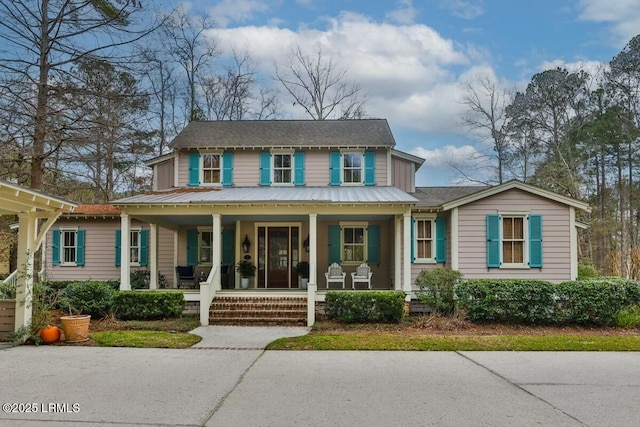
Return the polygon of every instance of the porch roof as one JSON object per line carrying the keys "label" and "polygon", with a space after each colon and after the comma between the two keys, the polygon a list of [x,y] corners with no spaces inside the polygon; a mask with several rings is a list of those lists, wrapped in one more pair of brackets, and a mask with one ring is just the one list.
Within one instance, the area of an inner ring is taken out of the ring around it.
{"label": "porch roof", "polygon": [[201,187],[196,189],[175,189],[144,194],[113,201],[114,205],[130,205],[197,204],[259,203],[358,203],[367,204],[371,203],[408,204],[415,204],[419,200],[399,189],[391,186],[371,187],[269,187],[213,188],[206,190]]}

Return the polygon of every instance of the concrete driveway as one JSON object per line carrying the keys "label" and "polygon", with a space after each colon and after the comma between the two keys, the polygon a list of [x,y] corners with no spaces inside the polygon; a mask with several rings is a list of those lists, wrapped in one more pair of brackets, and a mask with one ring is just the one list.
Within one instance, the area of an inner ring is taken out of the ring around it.
{"label": "concrete driveway", "polygon": [[227,349],[195,348],[183,350],[49,346],[23,346],[0,350],[0,403],[4,403],[0,418],[1,426],[123,425],[168,426],[326,426],[486,425],[623,426],[640,425],[640,353],[420,352],[306,352],[264,351],[260,349]]}

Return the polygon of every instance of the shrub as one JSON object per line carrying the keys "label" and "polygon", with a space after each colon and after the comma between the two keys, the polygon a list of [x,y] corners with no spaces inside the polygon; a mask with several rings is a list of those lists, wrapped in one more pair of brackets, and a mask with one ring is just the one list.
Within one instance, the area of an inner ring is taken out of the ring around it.
{"label": "shrub", "polygon": [[547,281],[519,279],[480,279],[463,281],[454,288],[458,299],[458,307],[465,310],[472,321],[495,321],[511,323],[544,324],[554,322],[554,286]]}
{"label": "shrub", "polygon": [[[132,290],[141,289],[149,289],[150,277],[150,271],[145,269],[138,269],[130,273],[130,285]],[[165,276],[159,273],[158,276],[158,287],[162,289],[167,287],[167,281]],[[118,286],[119,288],[119,281]]]}
{"label": "shrub", "polygon": [[325,306],[325,310],[328,317],[347,323],[386,322],[399,322],[403,315],[404,311],[405,294],[402,292],[384,291],[347,292],[341,291],[331,291],[326,293]]}
{"label": "shrub", "polygon": [[615,319],[615,323],[617,327],[623,328],[632,329],[636,328],[640,326],[640,306],[635,305],[633,306],[628,306],[623,308],[616,313]]}
{"label": "shrub", "polygon": [[113,298],[116,291],[107,282],[97,281],[87,281],[85,282],[72,282],[62,290],[60,294],[59,307],[62,311],[66,311],[70,313],[78,313],[89,314],[94,318],[101,318],[111,312]]}
{"label": "shrub", "polygon": [[16,286],[8,283],[4,284],[0,284],[0,299],[15,299],[16,297]]}
{"label": "shrub", "polygon": [[422,270],[418,275],[415,282],[417,286],[421,289],[416,292],[417,299],[422,303],[426,304],[431,307],[437,312],[444,315],[449,315],[453,313],[455,308],[454,291],[454,286],[462,280],[462,275],[459,271],[443,268],[438,268],[429,270]]}
{"label": "shrub", "polygon": [[185,304],[183,293],[179,292],[156,292],[134,291],[121,291],[115,295],[113,303],[114,311],[117,318],[123,320],[148,320],[178,317],[182,314]]}
{"label": "shrub", "polygon": [[597,270],[593,265],[589,264],[579,264],[578,267],[578,279],[585,279],[594,278],[599,276],[599,274]]}
{"label": "shrub", "polygon": [[633,292],[633,285],[629,284],[627,280],[618,278],[603,278],[597,279],[570,281],[558,284],[556,288],[557,308],[557,321],[565,323],[605,325],[613,324],[617,313],[624,306],[633,304],[631,293]]}

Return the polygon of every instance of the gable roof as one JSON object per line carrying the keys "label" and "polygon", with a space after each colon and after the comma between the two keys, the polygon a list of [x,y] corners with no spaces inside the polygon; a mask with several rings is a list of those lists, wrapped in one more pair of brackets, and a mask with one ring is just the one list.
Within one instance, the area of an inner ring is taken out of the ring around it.
{"label": "gable roof", "polygon": [[481,190],[446,202],[442,204],[443,210],[448,210],[488,197],[513,189],[516,189],[564,204],[586,212],[592,211],[587,203],[546,190],[517,180],[512,180],[502,184],[485,188]]}
{"label": "gable roof", "polygon": [[15,214],[23,212],[32,212],[38,210],[48,212],[57,212],[65,210],[72,211],[77,205],[70,201],[36,190],[2,180],[0,180],[0,215],[11,214]]}
{"label": "gable roof", "polygon": [[279,120],[245,121],[192,121],[179,133],[168,146],[174,149],[197,148],[254,148],[271,147],[284,148],[307,147],[335,147],[346,148],[391,147],[395,146],[395,141],[386,119],[365,119],[363,120]]}

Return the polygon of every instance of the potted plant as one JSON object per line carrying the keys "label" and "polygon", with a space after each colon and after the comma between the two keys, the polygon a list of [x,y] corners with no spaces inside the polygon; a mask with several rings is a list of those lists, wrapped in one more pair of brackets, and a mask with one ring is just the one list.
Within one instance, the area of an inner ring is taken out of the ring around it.
{"label": "potted plant", "polygon": [[60,308],[69,312],[69,315],[61,316],[60,319],[65,338],[65,342],[73,343],[86,341],[89,339],[88,334],[91,316],[90,314],[82,314],[82,310],[78,309],[77,300],[77,290],[83,283],[70,284],[61,294],[60,301]]}
{"label": "potted plant", "polygon": [[255,276],[256,266],[252,262],[245,260],[241,260],[236,265],[236,271],[240,274],[241,278],[241,287],[246,290],[249,286],[249,279]]}
{"label": "potted plant", "polygon": [[297,272],[300,277],[300,288],[303,289],[307,289],[307,287],[309,279],[309,263],[305,261],[299,261],[296,268]]}

